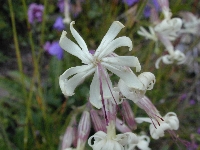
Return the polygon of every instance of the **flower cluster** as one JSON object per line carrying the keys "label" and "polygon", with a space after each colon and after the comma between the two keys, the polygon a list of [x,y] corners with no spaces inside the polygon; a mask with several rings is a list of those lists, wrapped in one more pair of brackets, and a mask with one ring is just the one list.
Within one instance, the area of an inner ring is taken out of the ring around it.
{"label": "flower cluster", "polygon": [[140,29],[138,32],[139,35],[143,36],[148,39],[152,40],[156,42],[160,41],[165,47],[168,53],[168,54],[165,55],[160,57],[156,62],[156,68],[159,68],[159,64],[161,60],[166,64],[173,64],[171,63],[183,64],[186,60],[185,54],[179,50],[174,47],[172,42],[176,40],[180,37],[182,30],[181,28],[183,24],[183,22],[181,18],[172,18],[172,14],[169,7],[168,0],[158,0],[159,5],[160,4],[163,16],[164,16],[164,19],[163,20],[159,20],[157,12],[153,10],[155,8],[152,8],[152,12],[153,12],[151,15],[152,26],[149,26],[149,33],[144,27],[140,27]]}
{"label": "flower cluster", "polygon": [[[141,71],[141,66],[137,57],[133,56],[120,56],[114,53],[115,49],[123,46],[127,46],[129,50],[132,50],[132,42],[129,37],[124,36],[116,38],[117,35],[124,26],[123,24],[118,21],[114,21],[105,35],[96,51],[89,51],[87,46],[84,40],[74,28],[75,21],[70,23],[70,30],[72,35],[78,44],[76,44],[67,37],[67,32],[63,30],[59,43],[61,48],[62,48],[69,53],[77,57],[82,61],[83,65],[69,68],[59,77],[59,84],[63,94],[67,97],[75,94],[75,90],[77,86],[84,82],[87,77],[94,75],[90,87],[89,96],[89,100],[84,110],[77,130],[74,131],[71,124],[68,127],[63,139],[64,147],[63,145],[62,150],[68,150],[75,149],[70,147],[73,145],[76,150],[83,150],[86,142],[88,140],[88,145],[94,150],[102,150],[106,149],[113,150],[134,150],[136,147],[142,150],[149,150],[150,137],[144,134],[137,135],[131,131],[136,130],[138,123],[146,122],[150,123],[150,134],[153,139],[158,139],[163,136],[166,130],[170,132],[179,128],[179,121],[176,114],[172,112],[167,113],[163,118],[157,109],[153,104],[150,99],[145,96],[146,90],[152,90],[156,81],[154,74],[150,72],[144,72],[137,75],[132,71],[131,67],[135,68],[137,73]],[[125,99],[129,99],[148,114],[149,118],[145,118],[141,117],[135,118],[134,114],[127,100]],[[120,78],[116,87],[113,86],[108,71]],[[88,139],[91,126],[97,132]],[[77,144],[72,143],[75,139]],[[68,137],[71,133],[72,137]],[[66,137],[70,138],[69,141]]]}

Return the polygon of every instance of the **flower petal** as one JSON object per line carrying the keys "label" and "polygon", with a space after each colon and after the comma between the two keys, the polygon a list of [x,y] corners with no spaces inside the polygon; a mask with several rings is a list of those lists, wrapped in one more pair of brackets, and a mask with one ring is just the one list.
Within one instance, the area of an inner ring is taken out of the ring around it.
{"label": "flower petal", "polygon": [[131,88],[139,89],[143,89],[143,84],[139,81],[138,77],[134,74],[130,68],[117,66],[113,65],[111,65],[107,63],[102,62],[101,64],[107,68],[107,69],[115,74],[121,78],[125,83],[125,84]]}
{"label": "flower petal", "polygon": [[135,118],[135,119],[137,123],[141,123],[145,122],[152,123],[151,119],[146,117],[137,117],[139,118]]}
{"label": "flower petal", "polygon": [[73,36],[76,40],[79,45],[82,49],[84,54],[85,54],[88,59],[92,60],[92,56],[89,52],[87,46],[85,42],[79,34],[73,27],[73,24],[75,24],[75,21],[72,21],[70,24],[70,29]]}
{"label": "flower petal", "polygon": [[168,123],[170,126],[170,130],[177,130],[179,127],[179,121],[177,115],[173,112],[168,112],[164,117],[164,121]]}
{"label": "flower petal", "polygon": [[148,136],[144,135],[140,136],[139,137],[139,143],[137,145],[138,148],[142,150],[152,150],[147,146],[149,146],[150,140],[150,138]]}
{"label": "flower petal", "polygon": [[115,38],[122,28],[124,28],[124,25],[118,21],[114,21],[110,27],[106,34],[102,40],[99,46],[96,51],[94,56],[98,56],[105,47]]}
{"label": "flower petal", "polygon": [[[111,97],[111,101],[115,104],[115,100],[116,102],[116,103],[120,103],[119,100],[119,95],[118,97],[119,93],[114,91],[113,90],[112,83],[107,72],[104,68],[101,68],[101,69],[103,73],[104,74],[99,75],[98,71],[96,71],[91,84],[90,87],[90,101],[92,104],[94,106],[99,109],[103,106],[102,105],[100,93],[100,87],[99,76],[100,76],[102,84],[103,96],[103,98],[108,99],[110,99]],[[114,96],[115,99],[113,99]]]}
{"label": "flower petal", "polygon": [[126,46],[130,47],[129,48],[129,51],[132,50],[133,44],[132,46],[132,41],[130,40],[131,39],[125,36],[122,37],[120,37],[112,41],[102,50],[101,51],[98,57],[100,59],[106,56],[111,53],[116,49],[119,47]]}
{"label": "flower petal", "polygon": [[[88,76],[94,72],[95,68],[92,68],[91,65],[85,65],[83,66],[79,66],[71,68],[67,70],[60,76],[59,80],[59,84],[62,91],[64,95],[69,96],[71,96],[75,93],[73,93],[76,87]],[[68,81],[68,77],[72,75],[74,75],[72,78],[71,77]],[[75,76],[74,74],[76,74]]]}
{"label": "flower petal", "polygon": [[123,66],[132,67],[136,67],[136,71],[139,72],[141,70],[141,66],[137,57],[133,56],[118,56],[116,57],[108,57],[102,58],[102,62],[103,61],[110,64]]}
{"label": "flower petal", "polygon": [[96,70],[92,81],[92,82],[90,86],[90,95],[89,99],[91,104],[97,108],[99,109],[103,106],[102,105],[100,94],[100,86],[99,79],[97,73],[97,72]]}
{"label": "flower petal", "polygon": [[152,123],[149,128],[150,129],[150,133],[153,139],[159,139],[159,137],[163,137],[164,135],[164,131],[170,129],[170,126],[166,123],[161,123],[160,126],[155,126],[157,127],[156,129]]}
{"label": "flower petal", "polygon": [[[99,131],[97,132],[92,136],[88,139],[88,142],[89,146],[93,147],[96,143],[96,142],[104,139],[105,137],[106,139],[107,134],[102,131]],[[93,146],[91,141],[94,137],[95,140]]]}
{"label": "flower petal", "polygon": [[82,60],[83,63],[89,63],[90,61],[85,55],[78,45],[76,44],[66,37],[67,32],[65,31],[63,31],[61,36],[60,39],[59,43],[61,48],[65,50],[69,53],[77,57]]}
{"label": "flower petal", "polygon": [[149,90],[153,89],[153,87],[156,81],[154,74],[153,74],[150,72],[144,72],[142,73],[138,76],[139,80],[143,83],[145,90]]}
{"label": "flower petal", "polygon": [[131,100],[135,103],[139,100],[138,96],[136,92],[137,92],[135,89],[135,91],[127,86],[124,81],[120,79],[118,85],[119,88],[121,93],[122,93],[122,95],[126,97],[126,98]]}

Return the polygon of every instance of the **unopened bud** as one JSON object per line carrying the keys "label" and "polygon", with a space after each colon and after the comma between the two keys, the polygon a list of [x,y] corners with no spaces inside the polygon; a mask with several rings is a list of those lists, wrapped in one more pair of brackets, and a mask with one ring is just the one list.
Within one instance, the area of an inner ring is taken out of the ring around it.
{"label": "unopened bud", "polygon": [[90,112],[91,117],[94,127],[94,128],[96,132],[101,131],[106,132],[106,125],[104,120],[102,119],[101,119],[96,110],[92,109]]}
{"label": "unopened bud", "polygon": [[122,133],[131,132],[131,129],[121,120],[117,118],[116,119],[116,125],[115,123],[116,129]]}
{"label": "unopened bud", "polygon": [[83,142],[86,142],[89,135],[91,126],[90,115],[88,111],[84,111],[80,120],[78,128],[78,139]]}
{"label": "unopened bud", "polygon": [[67,148],[70,148],[72,144],[74,139],[75,139],[75,133],[73,127],[69,126],[68,126],[63,137],[62,142],[62,149],[60,150],[63,150]]}
{"label": "unopened bud", "polygon": [[125,99],[122,104],[123,111],[124,117],[126,121],[126,122],[130,129],[134,130],[138,127],[137,126],[133,112],[129,104]]}

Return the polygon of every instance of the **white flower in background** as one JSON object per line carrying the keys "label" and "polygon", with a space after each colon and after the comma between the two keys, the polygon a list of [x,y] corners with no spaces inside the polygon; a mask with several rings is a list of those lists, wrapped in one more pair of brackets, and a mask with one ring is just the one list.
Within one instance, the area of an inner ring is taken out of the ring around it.
{"label": "white flower in background", "polygon": [[62,91],[64,95],[69,96],[74,95],[74,91],[76,87],[84,81],[86,77],[87,77],[94,73],[94,77],[90,86],[90,100],[91,104],[97,108],[101,108],[102,106],[100,94],[100,87],[103,91],[103,98],[111,98],[112,96],[111,91],[113,88],[108,74],[107,69],[118,76],[130,87],[138,89],[142,89],[142,84],[137,77],[132,71],[129,67],[136,67],[136,71],[140,71],[141,67],[137,57],[131,56],[120,56],[112,55],[114,50],[119,47],[124,46],[128,46],[130,51],[132,48],[132,44],[131,39],[125,36],[114,39],[123,27],[125,26],[116,20],[111,26],[106,34],[102,40],[99,46],[93,55],[89,52],[87,46],[85,42],[79,34],[73,27],[74,22],[70,22],[70,30],[78,45],[76,44],[66,37],[67,32],[63,31],[59,42],[61,47],[69,53],[81,59],[84,65],[70,68],[61,75],[59,79],[59,83]]}
{"label": "white flower in background", "polygon": [[190,12],[181,12],[180,14],[183,19],[182,18],[183,22],[183,27],[185,28],[181,29],[180,33],[187,33],[195,35],[200,35],[199,33],[200,27],[200,19],[196,16]]}
{"label": "white flower in background", "polygon": [[164,121],[160,121],[160,123],[158,120],[158,122],[154,120],[154,125],[152,122],[151,118],[135,118],[137,123],[147,122],[150,123],[150,128],[149,126],[151,137],[154,139],[159,139],[159,138],[164,136],[164,132],[167,130],[177,130],[179,127],[179,121],[176,114],[174,112],[170,112],[166,114],[163,118]]}
{"label": "white flower in background", "polygon": [[182,20],[179,18],[168,18],[161,21],[161,22],[155,25],[155,27],[151,27],[150,25],[149,29],[149,33],[144,27],[140,27],[140,29],[137,33],[142,36],[143,36],[147,39],[149,39],[155,41],[155,42],[159,40],[159,34],[161,34],[167,38],[171,41],[174,41],[179,35],[180,29],[181,31],[182,24]]}
{"label": "white flower in background", "polygon": [[186,59],[185,54],[182,52],[178,50],[174,50],[174,47],[171,42],[167,37],[162,34],[159,34],[159,38],[161,42],[162,42],[169,54],[162,56],[159,58],[157,60],[155,64],[155,65],[157,69],[159,68],[159,64],[162,59],[163,63],[168,64],[170,64],[175,63],[179,65],[180,64],[181,64],[185,63]]}
{"label": "white flower in background", "polygon": [[165,19],[163,20],[158,24],[154,27],[154,32],[155,30],[156,34],[161,34],[167,38],[171,41],[173,41],[180,35],[178,34],[182,26],[182,20],[179,18],[174,18],[172,19]]}
{"label": "white flower in background", "polygon": [[[134,133],[130,132],[124,133],[125,134],[120,134],[116,135],[115,131],[115,127],[114,123],[110,123],[107,127],[107,135],[105,132],[101,131],[99,131],[89,138],[88,141],[89,147],[90,145],[93,149],[94,150],[125,150],[124,146],[128,145],[129,144],[136,144],[138,143],[138,139],[136,135]],[[92,141],[94,138],[94,144]]]}
{"label": "white flower in background", "polygon": [[146,135],[142,135],[138,136],[138,143],[136,144],[130,144],[125,147],[125,150],[134,150],[136,147],[140,149],[141,150],[151,150],[151,148],[149,148],[150,138]]}
{"label": "white flower in background", "polygon": [[157,69],[159,68],[159,64],[162,59],[163,63],[167,64],[171,64],[175,63],[179,65],[185,63],[186,59],[185,54],[178,50],[173,51],[175,52],[159,57],[161,58],[158,58],[155,64],[155,65]]}
{"label": "white flower in background", "polygon": [[153,40],[154,41],[158,41],[157,35],[156,34],[153,28],[154,27],[149,26],[149,33],[144,27],[140,27],[140,30],[136,32],[140,35],[143,36],[147,39]]}

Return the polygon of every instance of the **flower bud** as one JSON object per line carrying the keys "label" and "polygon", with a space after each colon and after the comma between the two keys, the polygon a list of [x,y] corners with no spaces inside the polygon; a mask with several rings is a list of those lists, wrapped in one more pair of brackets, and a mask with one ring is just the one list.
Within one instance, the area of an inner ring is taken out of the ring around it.
{"label": "flower bud", "polygon": [[96,132],[101,131],[106,132],[106,126],[105,121],[101,119],[96,110],[92,109],[90,112],[91,118],[94,126],[93,126]]}
{"label": "flower bud", "polygon": [[63,137],[62,142],[62,149],[60,150],[63,150],[67,148],[70,148],[72,144],[75,137],[75,133],[73,127],[72,126],[68,126]]}
{"label": "flower bud", "polygon": [[133,112],[129,104],[125,99],[122,104],[123,111],[124,117],[126,121],[126,122],[130,129],[134,130],[138,127],[137,126],[134,116]]}
{"label": "flower bud", "polygon": [[117,118],[116,120],[116,124],[115,125],[117,130],[121,132],[122,133],[131,132],[131,129],[121,120]]}
{"label": "flower bud", "polygon": [[78,128],[78,140],[83,141],[81,142],[86,142],[89,135],[91,126],[90,115],[88,111],[84,111],[81,117]]}

